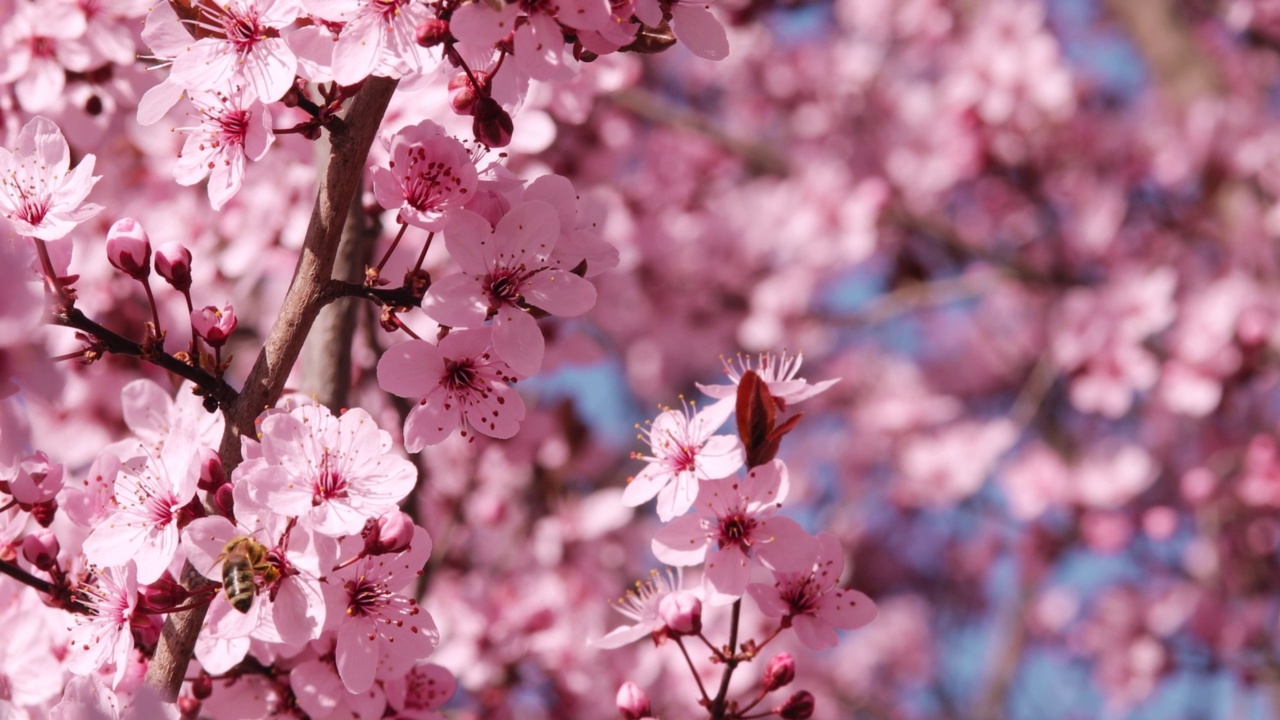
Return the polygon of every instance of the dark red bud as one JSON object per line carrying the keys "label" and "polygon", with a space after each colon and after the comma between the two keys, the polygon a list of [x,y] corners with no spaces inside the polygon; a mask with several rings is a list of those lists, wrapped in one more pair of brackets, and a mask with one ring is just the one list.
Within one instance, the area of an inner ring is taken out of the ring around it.
{"label": "dark red bud", "polygon": [[426,48],[434,47],[449,39],[449,25],[447,21],[437,18],[426,18],[416,29],[416,40],[419,45]]}
{"label": "dark red bud", "polygon": [[786,720],[808,720],[815,712],[815,698],[809,691],[799,691],[790,697],[785,703],[773,711]]}
{"label": "dark red bud", "polygon": [[497,148],[504,147],[510,143],[514,127],[512,119],[499,103],[488,97],[482,97],[477,99],[474,110],[473,133],[476,140],[490,148]]}

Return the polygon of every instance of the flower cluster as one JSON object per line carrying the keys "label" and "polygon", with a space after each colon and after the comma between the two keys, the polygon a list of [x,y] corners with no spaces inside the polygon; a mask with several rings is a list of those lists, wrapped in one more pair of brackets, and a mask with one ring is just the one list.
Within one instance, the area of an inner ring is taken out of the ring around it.
{"label": "flower cluster", "polygon": [[[735,606],[733,637],[737,638],[738,609],[744,597],[751,597],[763,615],[776,621],[775,628],[764,641],[745,640],[738,651],[732,642],[716,654],[718,661],[728,665],[719,695],[713,698],[703,693],[702,703],[714,714],[736,705],[725,697],[728,679],[738,661],[753,658],[785,628],[794,628],[801,643],[817,651],[837,645],[837,629],[852,630],[868,624],[876,617],[876,605],[862,592],[840,587],[845,562],[839,540],[829,532],[813,537],[794,520],[780,514],[791,488],[787,466],[776,456],[781,439],[795,427],[798,415],[778,424],[777,411],[822,392],[837,380],[811,385],[798,376],[800,357],[761,355],[756,372],[749,360],[724,364],[732,385],[701,386],[705,393],[721,400],[702,412],[687,405],[683,413],[665,409],[641,437],[649,440],[653,455],[635,455],[649,465],[629,483],[622,502],[635,507],[657,496],[659,518],[666,523],[654,536],[651,549],[659,561],[678,568],[704,566],[699,587],[683,588],[683,573],[674,577],[657,575],[616,607],[632,621],[593,643],[610,649],[651,635],[657,642],[703,633],[702,604]],[[630,682],[619,691],[618,706],[624,717],[648,717],[648,699]],[[766,671],[758,701],[794,679],[794,663],[783,673],[778,655]],[[790,706],[802,704],[812,714],[812,696],[802,691],[775,710],[782,717],[809,717]],[[731,414],[736,412],[738,435],[716,434]]]}

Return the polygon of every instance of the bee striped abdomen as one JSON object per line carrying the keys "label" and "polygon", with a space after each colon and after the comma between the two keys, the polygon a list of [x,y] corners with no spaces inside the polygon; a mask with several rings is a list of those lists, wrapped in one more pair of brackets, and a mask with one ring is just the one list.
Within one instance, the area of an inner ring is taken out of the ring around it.
{"label": "bee striped abdomen", "polygon": [[253,568],[247,556],[236,558],[228,557],[224,564],[222,572],[224,591],[230,604],[237,610],[243,613],[247,613],[251,607],[256,591]]}

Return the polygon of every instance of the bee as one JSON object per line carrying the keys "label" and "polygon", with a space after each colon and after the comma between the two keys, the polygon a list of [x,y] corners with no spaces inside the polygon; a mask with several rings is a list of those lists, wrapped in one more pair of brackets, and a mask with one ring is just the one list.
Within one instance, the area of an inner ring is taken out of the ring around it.
{"label": "bee", "polygon": [[248,613],[258,589],[259,580],[269,585],[279,578],[279,572],[268,558],[269,551],[265,546],[249,537],[237,537],[226,543],[219,558],[223,562],[222,575],[224,592],[231,606],[242,613]]}

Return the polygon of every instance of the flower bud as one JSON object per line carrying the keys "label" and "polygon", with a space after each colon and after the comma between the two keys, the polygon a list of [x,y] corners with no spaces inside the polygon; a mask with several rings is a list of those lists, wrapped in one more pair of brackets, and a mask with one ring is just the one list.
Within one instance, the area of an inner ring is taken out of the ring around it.
{"label": "flower bud", "polygon": [[155,257],[155,268],[158,274],[172,286],[180,292],[184,293],[188,292],[191,286],[191,253],[179,242],[169,242],[162,245],[157,249]]}
{"label": "flower bud", "polygon": [[448,22],[439,18],[427,18],[416,27],[416,40],[419,45],[426,48],[434,47],[446,41],[449,37],[449,26]]}
{"label": "flower bud", "polygon": [[201,671],[191,683],[192,696],[196,699],[202,701],[207,699],[212,695],[213,689],[213,678],[207,672]]}
{"label": "flower bud", "polygon": [[771,692],[781,688],[792,682],[795,677],[795,661],[790,653],[780,653],[771,659],[765,669],[763,684],[765,692]]}
{"label": "flower bud", "polygon": [[199,452],[200,460],[200,473],[198,483],[198,488],[207,492],[211,492],[227,482],[220,457],[216,451],[210,448],[201,448]]}
{"label": "flower bud", "polygon": [[670,593],[665,596],[659,601],[658,610],[659,617],[664,623],[669,631],[675,635],[691,635],[699,633],[702,629],[701,610],[702,612],[701,600],[692,592],[683,590]]}
{"label": "flower bud", "polygon": [[57,565],[57,556],[60,549],[59,542],[52,532],[43,530],[27,535],[22,541],[22,553],[24,558],[38,569],[48,572]]}
{"label": "flower bud", "polygon": [[122,218],[114,223],[108,231],[106,247],[109,260],[112,266],[137,280],[141,281],[149,275],[150,269],[151,248],[148,237],[141,225],[131,218]]}
{"label": "flower bud", "polygon": [[211,347],[220,348],[225,344],[228,337],[235,329],[237,325],[237,321],[233,305],[227,304],[221,310],[213,306],[208,306],[195,310],[191,314],[192,323],[196,334],[205,340]]}
{"label": "flower bud", "polygon": [[30,512],[33,517],[41,527],[49,527],[54,519],[58,508],[56,499],[37,503],[31,506]]}
{"label": "flower bud", "polygon": [[191,598],[191,593],[174,580],[171,574],[166,571],[154,582],[144,587],[139,588],[140,595],[138,608],[148,613],[167,613],[184,604]]}
{"label": "flower bud", "polygon": [[782,705],[774,709],[775,713],[785,720],[806,720],[812,716],[815,710],[815,697],[808,691],[799,691],[793,695]]}
{"label": "flower bud", "polygon": [[401,552],[410,545],[414,532],[414,524],[407,514],[399,511],[391,511],[377,518],[368,520],[361,532],[364,543],[364,555],[374,555]]}
{"label": "flower bud", "polygon": [[216,488],[213,495],[214,506],[217,513],[233,521],[234,523],[234,505],[233,488],[230,483],[224,483]]}
{"label": "flower bud", "polygon": [[512,119],[499,103],[488,97],[478,97],[474,106],[473,134],[476,140],[490,148],[497,148],[504,147],[510,143],[514,127]]}
{"label": "flower bud", "polygon": [[616,699],[617,708],[625,720],[638,720],[652,715],[649,699],[644,691],[631,681],[627,681],[619,689]]}
{"label": "flower bud", "polygon": [[480,87],[471,82],[471,78],[465,73],[459,74],[450,80],[448,87],[450,95],[450,104],[456,114],[467,115],[473,114],[476,103],[479,98],[487,95],[491,84],[489,73],[475,69],[472,73]]}

